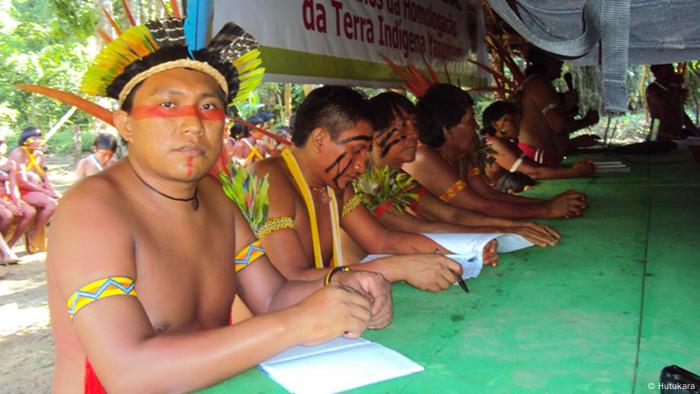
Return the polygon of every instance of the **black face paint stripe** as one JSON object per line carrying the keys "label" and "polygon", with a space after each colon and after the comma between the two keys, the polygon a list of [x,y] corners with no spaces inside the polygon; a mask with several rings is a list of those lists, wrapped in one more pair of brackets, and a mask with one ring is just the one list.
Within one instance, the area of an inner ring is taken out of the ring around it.
{"label": "black face paint stripe", "polygon": [[389,130],[385,136],[380,140],[380,146],[383,147],[385,146],[389,139],[394,133],[398,131],[398,129],[396,128],[392,128],[394,129]]}
{"label": "black face paint stripe", "polygon": [[347,155],[347,152],[344,152],[338,156],[335,161],[324,170],[324,172],[328,172],[338,165],[339,165],[340,161]]}
{"label": "black face paint stripe", "polygon": [[357,135],[355,136],[347,137],[347,138],[340,140],[335,143],[338,145],[344,145],[350,142],[357,141],[371,141],[372,137],[371,136],[361,135]]}
{"label": "black face paint stripe", "polygon": [[333,181],[336,186],[336,188],[340,190],[341,189],[338,183],[339,178],[342,177],[351,165],[353,161],[349,161],[348,163],[342,171],[341,172],[340,167],[338,167],[338,171],[333,179]]}
{"label": "black face paint stripe", "polygon": [[384,146],[382,150],[381,155],[382,158],[386,156],[389,152],[392,147],[397,144],[403,141],[405,138],[404,136],[400,136],[394,140],[385,146]]}

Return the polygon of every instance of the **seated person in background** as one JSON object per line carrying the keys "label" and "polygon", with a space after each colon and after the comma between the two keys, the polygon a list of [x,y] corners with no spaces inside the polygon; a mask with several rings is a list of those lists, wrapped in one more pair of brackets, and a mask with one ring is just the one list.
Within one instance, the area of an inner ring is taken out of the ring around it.
{"label": "seated person in background", "polygon": [[[365,272],[334,272],[323,280],[288,282],[268,261],[239,209],[229,201],[216,180],[206,175],[221,150],[226,103],[242,98],[237,94],[241,79],[230,56],[246,51],[234,48],[225,55],[217,48],[198,50],[192,60],[182,37],[173,37],[170,45],[149,55],[147,64],[138,58],[111,82],[97,82],[96,92],[117,99],[121,109],[113,114],[115,127],[128,144],[130,154],[111,167],[74,185],[63,199],[51,229],[47,268],[49,302],[56,352],[53,392],[106,392],[122,393],[191,392],[238,374],[292,345],[319,343],[339,336],[358,337],[367,328],[382,328],[391,321],[390,285],[379,275]],[[250,51],[252,37],[238,40],[240,28],[230,23],[213,39],[219,46],[241,42]],[[231,326],[230,307],[237,293],[257,316]],[[176,34],[183,31],[181,20],[170,18],[166,25]],[[89,67],[86,77],[100,74],[102,62]],[[146,25],[162,31],[165,22],[153,21]],[[142,28],[143,34],[151,34],[148,26]]]}
{"label": "seated person in background", "polygon": [[[262,140],[262,133],[261,133],[255,129],[248,129],[246,125],[246,133],[235,143],[233,151],[233,157],[244,166],[247,166],[256,161],[261,160],[269,156],[269,153],[265,145]],[[252,117],[246,122],[258,127],[262,126],[263,122],[261,118],[257,117]]]}
{"label": "seated person in background", "polygon": [[[404,280],[416,288],[432,291],[446,290],[458,280],[461,274],[461,267],[458,263],[434,252],[450,253],[422,234],[388,231],[368,212],[353,193],[351,182],[363,171],[373,132],[367,101],[362,94],[348,87],[326,86],[312,91],[297,109],[292,138],[293,146],[282,151],[281,155],[257,162],[248,168],[251,174],[269,179],[269,218],[260,228],[258,235],[268,256],[277,269],[289,279],[320,279],[334,266],[343,265],[340,235],[341,227],[366,251],[373,254],[414,254],[381,258],[365,264],[349,261],[353,269],[378,272],[391,282]],[[485,252],[485,263],[496,263],[495,244],[490,244]]]}
{"label": "seated person in background", "polygon": [[275,116],[273,111],[262,109],[258,111],[257,116],[262,122],[262,124],[258,125],[260,127],[266,130],[270,130],[273,126],[275,121],[274,115]]}
{"label": "seated person in background", "polygon": [[652,122],[659,121],[657,139],[661,140],[665,140],[685,138],[691,135],[700,136],[700,132],[684,110],[684,102],[687,95],[687,90],[683,88],[683,77],[675,72],[673,65],[669,64],[663,64],[659,65],[652,65],[650,68],[655,78],[654,82],[648,85],[646,89],[646,98]]}
{"label": "seated person in background", "polygon": [[[7,144],[3,137],[0,137],[0,170],[0,181],[2,189],[0,199],[0,231],[5,239],[9,239],[7,243],[10,252],[15,243],[28,231],[34,222],[36,211],[31,205],[22,200],[17,184],[17,167],[15,162],[6,157],[7,148]],[[17,224],[10,238],[8,232],[12,223]],[[4,255],[10,255],[16,257],[13,253],[8,252]]]}
{"label": "seated person in background", "polygon": [[[263,139],[271,156],[277,156],[286,145],[268,136],[264,136]],[[290,127],[281,125],[283,126],[277,126],[271,131],[276,135],[285,140],[291,141],[291,131]]]}
{"label": "seated person in background", "polygon": [[473,156],[478,155],[477,146],[478,137],[476,133],[478,125],[474,117],[473,102],[469,94],[456,86],[445,84],[434,84],[418,101],[416,109],[419,140],[424,144],[418,147],[415,161],[403,164],[402,168],[410,174],[432,193],[451,205],[493,216],[512,219],[577,217],[581,215],[586,206],[585,196],[573,190],[562,193],[548,200],[520,197],[496,191],[485,180],[478,163],[474,163]]}
{"label": "seated person in background", "polygon": [[[35,127],[28,127],[23,130],[18,141],[18,147],[11,152],[9,158],[18,164],[17,183],[22,200],[29,204],[37,210],[35,225],[26,234],[30,244],[34,245],[33,239],[41,237],[44,226],[48,223],[56,208],[58,199],[62,196],[54,188],[49,180],[45,160],[45,155],[41,149],[44,143],[40,130]],[[27,249],[31,252],[33,247],[27,244]],[[39,245],[44,242],[40,239],[36,240]]]}
{"label": "seated person in background", "polygon": [[584,117],[578,120],[573,117],[570,112],[571,107],[579,102],[574,90],[564,94],[571,99],[562,100],[551,83],[560,77],[562,62],[537,48],[532,47],[528,52],[528,61],[531,65],[525,70],[528,76],[519,89],[518,95],[521,117],[518,147],[531,159],[537,163],[552,166],[560,164],[564,156],[571,148],[569,137],[571,133],[597,123],[599,119],[597,111],[589,110]]}
{"label": "seated person in background", "polygon": [[93,175],[101,171],[105,168],[113,164],[114,164],[113,157],[117,149],[117,139],[111,134],[102,133],[96,136],[92,148],[93,152],[87,157],[79,161],[75,171],[75,175],[76,179],[81,179],[88,176]]}
{"label": "seated person in background", "polygon": [[519,129],[519,114],[515,105],[509,102],[497,101],[488,106],[484,111],[482,117],[483,128],[481,132],[484,142],[493,150],[489,154],[494,161],[485,160],[485,171],[492,184],[500,191],[504,191],[503,186],[509,183],[508,179],[519,173],[526,175],[534,180],[581,177],[591,177],[595,172],[595,166],[590,160],[584,159],[576,163],[571,167],[549,166],[537,163],[525,155],[517,146]]}
{"label": "seated person in background", "polygon": [[[400,166],[415,160],[418,138],[416,126],[415,105],[404,96],[393,92],[384,92],[370,99],[371,114],[375,130],[365,172],[353,183],[356,193],[361,195],[364,204],[385,227],[398,231],[427,232],[515,233],[521,235],[538,246],[550,246],[558,243],[559,235],[555,230],[543,225],[493,217],[465,209],[457,208],[442,201],[402,171]],[[376,196],[382,196],[387,201],[378,201]]]}

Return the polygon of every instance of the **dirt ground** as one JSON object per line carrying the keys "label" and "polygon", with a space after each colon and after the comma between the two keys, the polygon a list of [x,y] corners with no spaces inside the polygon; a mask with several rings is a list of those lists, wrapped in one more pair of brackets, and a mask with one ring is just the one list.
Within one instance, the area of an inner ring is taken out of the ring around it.
{"label": "dirt ground", "polygon": [[[23,243],[19,242],[13,249],[21,259],[18,265],[0,267],[0,393],[49,393],[52,379],[54,345],[50,330],[45,271],[45,253],[26,254]],[[71,156],[62,156],[48,155],[47,160],[50,178],[59,191],[64,191],[73,183],[72,172],[74,166]]]}

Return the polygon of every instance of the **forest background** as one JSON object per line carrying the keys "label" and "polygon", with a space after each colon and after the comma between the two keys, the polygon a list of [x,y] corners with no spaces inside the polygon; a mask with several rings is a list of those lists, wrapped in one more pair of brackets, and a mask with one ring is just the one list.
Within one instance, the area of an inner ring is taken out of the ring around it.
{"label": "forest background", "polygon": [[[77,161],[81,152],[88,151],[96,132],[110,132],[108,126],[77,110],[69,116],[70,107],[48,98],[18,90],[14,85],[18,83],[33,83],[78,94],[81,78],[89,62],[104,44],[97,32],[97,26],[115,35],[103,14],[102,8],[107,9],[121,26],[127,26],[127,20],[121,0],[0,0],[0,117],[0,132],[7,138],[10,149],[14,147],[19,134],[24,127],[37,126],[46,133],[64,119],[50,139],[47,148],[51,154],[73,154]],[[633,65],[628,68],[629,113],[612,118],[603,117],[599,124],[584,132],[607,136],[608,142],[627,143],[643,140],[647,136],[649,124],[644,97],[644,88],[653,80],[647,66]],[[262,109],[273,112],[272,125],[287,125],[292,111],[314,86],[298,84],[264,83],[238,109],[242,118],[247,119]],[[583,109],[600,107],[600,97],[596,79],[597,67],[576,67],[566,64],[564,70],[572,73],[580,95]],[[700,62],[688,62],[685,86],[689,92],[685,108],[693,120],[698,123],[700,96]],[[126,0],[136,20],[141,21],[165,16],[166,2],[159,0]],[[491,94],[474,94],[477,115],[496,98]],[[367,94],[371,96],[380,90],[360,87]],[[115,104],[106,99],[99,103],[108,107]],[[522,65],[522,59],[515,59]]]}

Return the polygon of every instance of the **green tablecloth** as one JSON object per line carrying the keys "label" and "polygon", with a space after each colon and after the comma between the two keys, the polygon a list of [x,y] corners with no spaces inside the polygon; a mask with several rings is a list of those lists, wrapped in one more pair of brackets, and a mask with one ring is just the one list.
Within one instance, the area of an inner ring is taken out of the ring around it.
{"label": "green tablecloth", "polygon": [[[421,292],[403,284],[394,285],[395,318],[387,330],[366,332],[365,337],[396,350],[425,367],[425,372],[361,388],[355,391],[368,393],[485,392],[628,392],[647,393],[650,384],[656,384],[662,366],[677,364],[697,373],[700,369],[700,182],[700,166],[692,160],[686,149],[654,156],[625,156],[633,170],[629,173],[600,174],[591,179],[545,181],[528,195],[549,196],[572,187],[589,194],[590,207],[583,218],[548,222],[563,234],[561,244],[554,248],[532,248],[501,256],[500,265],[494,269],[486,266],[478,278],[470,281],[471,293],[466,295],[458,286],[438,294]],[[207,393],[239,392],[256,393],[285,392],[275,383],[255,368],[208,389]],[[618,160],[622,157],[594,155],[594,160]]]}

